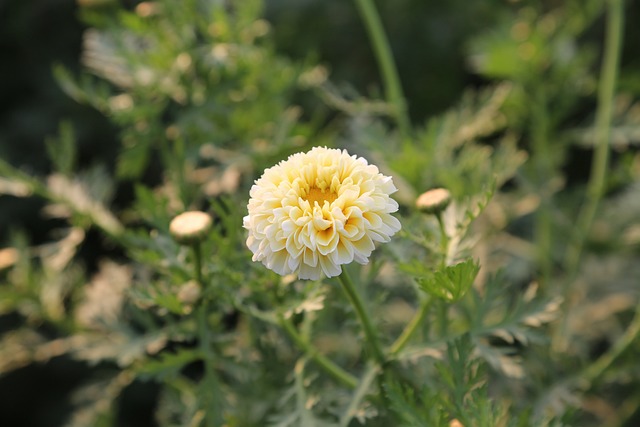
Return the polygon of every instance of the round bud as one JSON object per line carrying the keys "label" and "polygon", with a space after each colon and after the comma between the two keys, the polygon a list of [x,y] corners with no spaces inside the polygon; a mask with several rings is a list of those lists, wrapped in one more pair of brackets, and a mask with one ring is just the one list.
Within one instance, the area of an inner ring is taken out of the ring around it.
{"label": "round bud", "polygon": [[177,296],[179,301],[185,304],[193,304],[197,302],[200,297],[201,293],[201,287],[196,281],[192,280],[183,284],[178,292]]}
{"label": "round bud", "polygon": [[210,215],[204,212],[198,211],[188,211],[177,216],[171,221],[169,229],[171,235],[179,244],[190,245],[202,241],[207,235],[211,229],[212,224],[212,220]]}
{"label": "round bud", "polygon": [[416,207],[422,212],[429,214],[438,214],[445,210],[451,201],[451,195],[449,191],[443,188],[438,188],[427,191],[419,196],[416,202]]}

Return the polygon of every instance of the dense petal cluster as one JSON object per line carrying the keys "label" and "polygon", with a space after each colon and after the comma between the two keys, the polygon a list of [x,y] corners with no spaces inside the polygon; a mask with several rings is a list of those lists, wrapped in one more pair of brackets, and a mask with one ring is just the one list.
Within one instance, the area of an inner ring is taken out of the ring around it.
{"label": "dense petal cluster", "polygon": [[377,242],[387,242],[400,228],[400,222],[390,214],[398,210],[398,203],[389,196],[397,190],[390,177],[382,175],[375,165],[371,165],[363,158],[349,155],[345,150],[316,147],[306,153],[298,153],[266,170],[251,188],[247,214],[244,218],[244,226],[249,232],[247,245],[254,255],[252,260],[262,262],[265,266],[281,275],[296,273],[300,279],[319,279],[323,274],[332,277],[341,274],[341,265],[356,262],[366,264]]}

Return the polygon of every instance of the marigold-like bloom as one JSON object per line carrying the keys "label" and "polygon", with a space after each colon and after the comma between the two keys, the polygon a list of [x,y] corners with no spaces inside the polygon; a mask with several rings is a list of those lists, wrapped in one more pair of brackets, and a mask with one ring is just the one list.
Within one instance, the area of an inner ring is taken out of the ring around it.
{"label": "marigold-like bloom", "polygon": [[390,177],[382,175],[375,165],[371,165],[363,158],[349,155],[345,150],[316,147],[306,153],[298,153],[266,170],[251,188],[247,214],[244,218],[244,227],[250,232],[246,244],[253,253],[253,260],[262,262],[266,267],[281,275],[296,273],[300,279],[319,279],[323,273],[329,278],[341,274],[341,265],[354,261],[365,265],[377,242],[386,242],[401,228],[400,222],[390,214],[398,210],[398,203],[389,196],[397,190]]}

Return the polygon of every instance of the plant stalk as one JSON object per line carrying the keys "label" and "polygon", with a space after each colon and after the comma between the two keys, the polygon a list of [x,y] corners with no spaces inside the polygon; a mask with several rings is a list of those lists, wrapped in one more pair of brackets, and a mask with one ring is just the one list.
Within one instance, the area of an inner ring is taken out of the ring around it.
{"label": "plant stalk", "polygon": [[194,272],[195,278],[199,285],[204,288],[205,284],[204,283],[202,271],[202,255],[201,246],[200,242],[197,242],[192,245],[194,260]]}
{"label": "plant stalk", "polygon": [[601,70],[601,79],[598,92],[598,103],[595,122],[595,149],[587,191],[587,196],[578,217],[577,227],[570,244],[565,261],[565,266],[570,278],[577,272],[585,241],[593,222],[605,190],[609,159],[611,126],[617,77],[619,70],[620,55],[622,44],[622,37],[624,22],[623,11],[624,13],[623,0],[608,0],[604,55]]}
{"label": "plant stalk", "polygon": [[[420,307],[417,312],[407,325],[401,334],[392,345],[390,349],[390,355],[397,355],[406,345],[419,326],[423,321],[435,301],[435,298],[428,298],[423,300]],[[440,268],[445,268],[448,261],[449,239],[442,216],[442,212],[437,212],[435,215],[438,223],[440,234],[440,243],[441,257]]]}
{"label": "plant stalk", "polygon": [[429,298],[423,301],[418,311],[410,321],[400,335],[392,345],[389,352],[391,356],[399,353],[406,345],[419,326],[423,321],[430,309],[435,298]]}
{"label": "plant stalk", "polygon": [[298,347],[304,351],[306,355],[314,361],[337,380],[350,388],[355,389],[358,384],[358,380],[352,375],[345,371],[325,356],[318,351],[318,349],[300,335],[290,320],[281,315],[279,317],[279,321],[281,325]]}
{"label": "plant stalk", "polygon": [[[437,212],[436,217],[438,222],[440,233],[441,250],[442,254],[440,266],[440,269],[444,270],[446,268],[449,261],[448,257],[449,247],[449,237],[446,230],[442,216],[442,212]],[[446,336],[448,329],[448,323],[447,318],[448,316],[449,304],[443,300],[439,300],[437,304],[439,325],[440,327],[440,333],[442,336]]]}
{"label": "plant stalk", "polygon": [[378,340],[377,334],[374,328],[371,320],[365,308],[362,300],[345,268],[343,268],[342,272],[338,277],[344,291],[347,297],[354,308],[364,330],[366,338],[374,358],[383,368],[386,363],[386,359]]}
{"label": "plant stalk", "polygon": [[621,354],[635,342],[640,335],[640,304],[636,308],[634,317],[622,336],[618,339],[608,352],[605,353],[586,369],[580,379],[586,380],[590,383],[597,379],[610,367]]}
{"label": "plant stalk", "polygon": [[366,27],[382,76],[384,83],[387,101],[393,107],[395,119],[399,128],[403,141],[408,141],[411,133],[411,127],[406,104],[405,98],[402,91],[400,81],[387,36],[382,25],[379,15],[372,0],[355,0],[359,13]]}
{"label": "plant stalk", "polygon": [[204,406],[206,425],[208,427],[213,427],[217,426],[220,419],[220,412],[219,403],[215,397],[214,393],[219,389],[216,374],[214,369],[215,357],[211,348],[211,343],[209,337],[209,331],[207,319],[208,309],[207,298],[203,297],[198,314],[198,327],[200,342],[200,349],[202,354],[205,371],[203,381],[204,391],[203,389],[205,408]]}
{"label": "plant stalk", "polygon": [[441,268],[446,267],[448,261],[449,241],[449,237],[447,233],[446,234],[446,230],[442,216],[442,212],[437,212],[435,215],[437,219],[441,236],[440,237],[442,257],[441,260]]}
{"label": "plant stalk", "polygon": [[532,90],[532,104],[531,109],[532,115],[531,132],[534,154],[534,171],[536,175],[535,184],[541,196],[541,202],[539,210],[536,215],[534,232],[537,250],[536,256],[540,272],[540,280],[544,287],[550,280],[552,264],[552,233],[551,200],[550,182],[556,166],[552,160],[553,156],[551,148],[549,134],[548,100],[544,88],[536,87]]}
{"label": "plant stalk", "polygon": [[216,427],[221,421],[221,414],[219,403],[215,397],[214,393],[219,390],[217,377],[214,369],[215,357],[211,347],[208,322],[208,298],[204,290],[205,285],[202,272],[202,255],[200,242],[197,242],[192,245],[194,260],[194,274],[197,281],[203,290],[203,294],[198,311],[198,331],[203,364],[205,369],[203,383],[204,388],[203,392],[205,405],[204,409],[205,413],[205,425],[208,427]]}

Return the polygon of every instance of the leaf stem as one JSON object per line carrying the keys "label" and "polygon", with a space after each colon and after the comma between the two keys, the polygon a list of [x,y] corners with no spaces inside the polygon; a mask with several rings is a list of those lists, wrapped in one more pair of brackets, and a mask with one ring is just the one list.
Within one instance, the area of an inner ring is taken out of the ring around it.
{"label": "leaf stem", "polygon": [[198,327],[200,342],[200,350],[202,354],[205,371],[203,383],[203,394],[205,406],[204,408],[207,427],[215,427],[220,419],[220,411],[219,404],[214,394],[217,388],[219,390],[216,374],[214,369],[215,357],[212,351],[209,336],[209,329],[207,320],[208,308],[208,299],[203,295],[198,314]]}
{"label": "leaf stem", "polygon": [[401,334],[392,345],[390,349],[390,355],[396,355],[405,347],[411,337],[416,331],[418,326],[422,324],[423,321],[430,309],[434,301],[434,298],[429,298],[423,301],[418,311],[407,325]]}
{"label": "leaf stem", "polygon": [[544,287],[549,283],[552,265],[552,234],[551,199],[552,195],[550,182],[557,164],[552,153],[550,142],[550,126],[548,114],[548,100],[544,86],[535,86],[530,89],[532,101],[531,108],[531,135],[534,165],[535,183],[538,192],[541,196],[541,204],[535,218],[535,224],[534,231],[537,251],[536,255],[540,273],[540,280]]}
{"label": "leaf stem", "polygon": [[[428,297],[427,299],[423,300],[420,307],[417,312],[407,325],[401,334],[392,345],[390,349],[390,355],[396,355],[403,349],[422,322],[435,301],[433,297]],[[445,268],[448,261],[449,239],[442,216],[442,212],[436,212],[435,215],[438,223],[440,234],[440,247],[442,255],[440,268]]]}
{"label": "leaf stem", "polygon": [[359,13],[366,27],[384,82],[387,102],[393,106],[395,118],[404,141],[409,139],[411,133],[410,121],[408,116],[406,102],[402,90],[397,70],[388,40],[383,27],[378,13],[372,0],[355,0]]}
{"label": "leaf stem", "polygon": [[202,269],[202,255],[201,246],[200,242],[197,242],[192,245],[193,254],[194,258],[194,272],[195,278],[199,285],[203,287],[205,286],[203,278]]}
{"label": "leaf stem", "polygon": [[369,362],[367,368],[361,378],[360,382],[352,395],[352,399],[348,406],[344,411],[340,417],[339,422],[339,427],[347,427],[351,420],[356,415],[362,401],[366,396],[373,381],[378,377],[379,371],[379,367],[373,363]]}
{"label": "leaf stem", "polygon": [[343,268],[342,272],[338,277],[344,291],[347,297],[354,308],[364,330],[366,338],[372,352],[374,358],[383,368],[386,363],[386,359],[379,343],[377,335],[370,318],[365,308],[362,300],[345,268]]}
{"label": "leaf stem", "polygon": [[[219,388],[218,380],[215,371],[215,356],[212,350],[209,333],[208,317],[209,301],[207,293],[203,292],[198,311],[198,329],[200,345],[200,350],[202,354],[202,360],[204,365],[203,394],[205,417],[205,425],[208,427],[216,427],[221,421],[221,409],[218,401],[215,397],[215,393]],[[194,275],[196,280],[204,291],[205,287],[202,270],[202,254],[200,242],[196,242],[191,245],[193,251],[194,263]]]}
{"label": "leaf stem", "polygon": [[634,317],[622,336],[618,339],[609,351],[604,354],[599,358],[585,370],[581,378],[586,380],[591,383],[602,375],[606,369],[610,367],[613,363],[630,345],[634,343],[640,334],[640,304],[636,308]]}
{"label": "leaf stem", "polygon": [[448,261],[449,241],[449,237],[446,231],[443,219],[442,218],[442,212],[436,212],[435,215],[437,219],[441,236],[440,235],[441,249],[442,255],[441,268],[445,267]]}
{"label": "leaf stem", "polygon": [[[439,225],[442,256],[440,266],[441,271],[445,269],[449,261],[448,255],[449,251],[449,237],[446,230],[442,216],[442,212],[440,211],[435,214]],[[445,301],[440,299],[437,304],[439,325],[440,327],[440,332],[443,337],[448,333],[448,320],[447,322],[449,304]]]}
{"label": "leaf stem", "polygon": [[596,113],[595,128],[596,144],[587,191],[587,197],[579,214],[576,228],[565,258],[565,266],[569,276],[573,276],[578,268],[586,237],[591,227],[598,209],[599,204],[605,192],[606,181],[609,159],[611,125],[613,113],[613,104],[618,73],[624,21],[623,12],[623,0],[609,0],[608,2],[604,57],[601,67],[601,79],[598,92],[598,104]]}
{"label": "leaf stem", "polygon": [[307,356],[313,360],[334,378],[350,388],[354,389],[358,384],[358,380],[352,375],[341,368],[328,358],[319,352],[318,349],[300,335],[291,321],[280,314],[279,317],[279,323],[299,348],[303,350]]}

